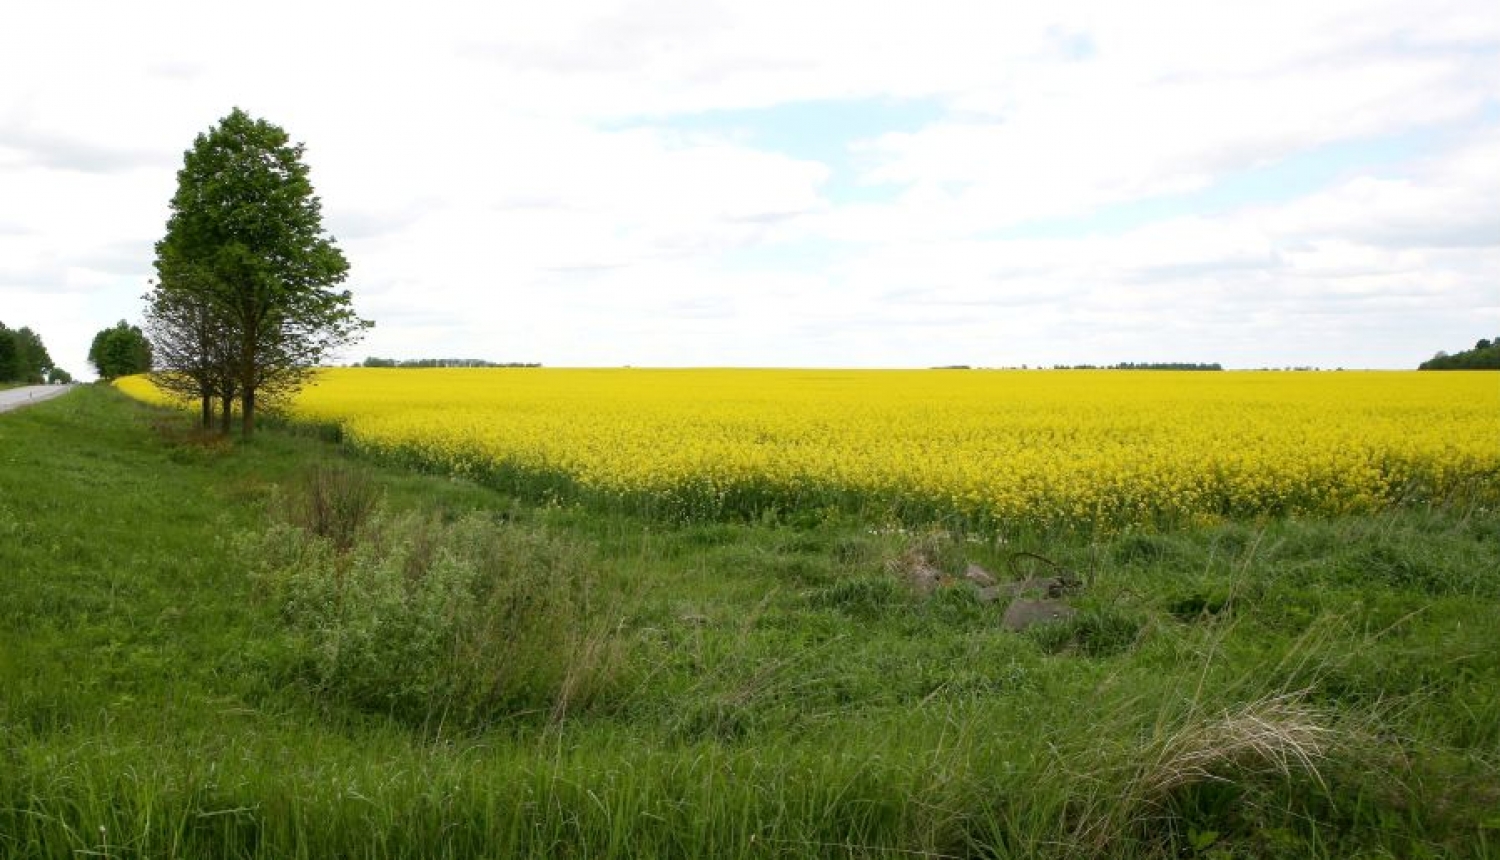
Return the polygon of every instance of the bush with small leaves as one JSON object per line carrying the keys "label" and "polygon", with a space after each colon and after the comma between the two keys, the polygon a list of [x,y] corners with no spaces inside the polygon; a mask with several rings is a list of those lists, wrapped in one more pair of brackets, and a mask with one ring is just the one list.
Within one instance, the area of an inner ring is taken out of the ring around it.
{"label": "bush with small leaves", "polygon": [[624,648],[609,615],[596,605],[593,570],[577,547],[520,526],[498,523],[478,513],[447,522],[432,514],[396,513],[376,508],[347,546],[335,534],[323,534],[284,520],[243,539],[263,591],[285,621],[304,674],[318,690],[362,707],[417,722],[480,724],[520,713],[541,713],[557,719],[601,699],[623,664]]}

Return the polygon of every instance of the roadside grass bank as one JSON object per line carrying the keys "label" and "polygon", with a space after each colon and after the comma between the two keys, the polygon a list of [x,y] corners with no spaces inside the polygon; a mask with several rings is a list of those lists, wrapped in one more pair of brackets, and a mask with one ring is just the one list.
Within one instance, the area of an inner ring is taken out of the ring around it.
{"label": "roadside grass bank", "polygon": [[[384,467],[305,432],[265,431],[249,446],[195,433],[187,416],[145,408],[104,387],[86,387],[0,420],[0,857],[1204,857],[1500,857],[1500,517],[1475,505],[1407,508],[1330,520],[1249,520],[1158,533],[1014,535],[1005,542],[831,515],[786,522],[674,524],[615,511],[527,503],[472,483]],[[1016,634],[1001,627],[1002,603],[985,603],[961,579],[969,563],[1014,579],[1038,570],[1028,552],[1077,574],[1076,616]],[[950,576],[925,596],[903,574],[915,557]]]}

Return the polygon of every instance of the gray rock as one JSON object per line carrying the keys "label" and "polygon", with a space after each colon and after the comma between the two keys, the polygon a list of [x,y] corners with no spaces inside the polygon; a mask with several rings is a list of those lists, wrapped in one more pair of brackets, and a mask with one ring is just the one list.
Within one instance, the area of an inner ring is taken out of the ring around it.
{"label": "gray rock", "polygon": [[1061,597],[1077,588],[1077,582],[1058,576],[1036,577],[1008,584],[1002,587],[1009,591],[1012,596],[1019,597],[1028,595],[1055,598]]}
{"label": "gray rock", "polygon": [[1077,614],[1078,611],[1056,599],[1043,599],[1037,600],[1016,598],[1007,608],[1002,621],[1002,626],[1009,630],[1020,632],[1038,624],[1055,622],[1069,618]]}
{"label": "gray rock", "polygon": [[930,595],[939,585],[943,578],[942,572],[924,562],[913,565],[906,573],[906,579],[915,592],[923,596]]}
{"label": "gray rock", "polygon": [[970,563],[967,567],[963,576],[967,580],[973,583],[983,589],[996,585],[997,581],[994,575],[979,565]]}

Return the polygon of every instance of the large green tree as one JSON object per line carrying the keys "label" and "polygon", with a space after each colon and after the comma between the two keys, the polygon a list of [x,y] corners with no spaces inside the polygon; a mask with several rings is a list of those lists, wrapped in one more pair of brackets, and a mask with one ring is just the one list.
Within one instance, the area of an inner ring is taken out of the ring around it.
{"label": "large green tree", "polygon": [[13,331],[0,331],[0,338],[8,335],[11,345],[10,373],[8,377],[0,377],[9,381],[16,381],[31,384],[41,384],[45,382],[48,372],[53,368],[53,362],[39,335],[29,328],[24,326]]}
{"label": "large green tree", "polygon": [[99,331],[92,342],[87,359],[96,369],[100,377],[107,380],[129,375],[148,372],[152,366],[152,352],[150,343],[140,328],[121,320],[115,326]]}
{"label": "large green tree", "polygon": [[228,387],[239,400],[243,436],[252,436],[258,402],[296,391],[329,353],[355,341],[370,324],[355,314],[350,291],[337,289],[347,278],[349,263],[322,227],[321,203],[312,190],[302,144],[292,144],[284,130],[237,108],[206,133],[200,134],[185,155],[164,238],[156,245],[157,282],[148,297],[148,328],[155,339],[163,316],[189,321],[178,328],[189,333],[176,346],[187,346],[200,334],[207,340],[198,354],[169,348],[153,339],[161,377],[188,380],[205,403]]}

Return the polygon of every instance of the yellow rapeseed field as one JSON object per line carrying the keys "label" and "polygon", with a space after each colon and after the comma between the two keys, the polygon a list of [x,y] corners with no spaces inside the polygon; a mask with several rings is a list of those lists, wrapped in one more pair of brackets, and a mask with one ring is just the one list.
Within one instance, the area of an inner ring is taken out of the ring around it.
{"label": "yellow rapeseed field", "polygon": [[[1401,500],[1469,492],[1493,499],[1500,484],[1500,374],[1479,372],[1258,372],[426,369],[332,369],[290,405],[294,417],[342,425],[346,439],[371,452],[491,481],[519,492],[621,500],[690,517],[836,507],[931,518],[956,515],[975,523],[1091,524],[1114,526],[1265,514],[1327,514],[1371,510]],[[137,397],[161,399],[147,381],[135,377],[119,384]]]}

